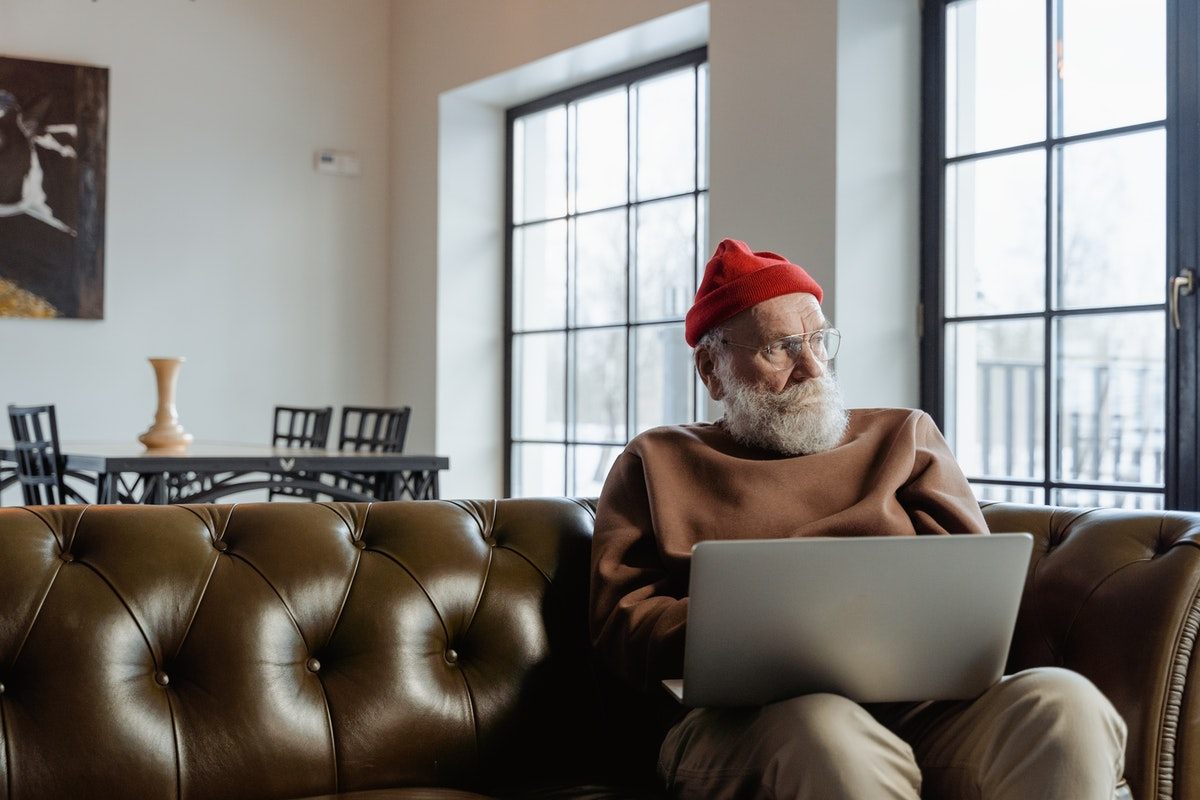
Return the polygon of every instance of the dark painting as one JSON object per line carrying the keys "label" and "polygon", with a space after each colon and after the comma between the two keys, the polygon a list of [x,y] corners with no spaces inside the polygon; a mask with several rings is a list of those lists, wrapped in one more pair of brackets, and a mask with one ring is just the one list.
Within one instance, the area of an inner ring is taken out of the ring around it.
{"label": "dark painting", "polygon": [[104,236],[108,71],[102,68],[0,57],[0,316],[101,319],[103,315]]}

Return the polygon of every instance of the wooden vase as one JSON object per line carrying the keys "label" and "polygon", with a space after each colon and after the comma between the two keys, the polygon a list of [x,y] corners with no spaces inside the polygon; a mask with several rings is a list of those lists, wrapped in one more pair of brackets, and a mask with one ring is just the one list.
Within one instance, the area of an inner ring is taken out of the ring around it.
{"label": "wooden vase", "polygon": [[155,372],[157,386],[158,402],[154,422],[147,431],[138,437],[139,441],[149,449],[181,450],[186,448],[193,440],[193,436],[185,432],[183,427],[179,422],[175,400],[176,384],[181,366],[185,359],[181,357],[148,358]]}

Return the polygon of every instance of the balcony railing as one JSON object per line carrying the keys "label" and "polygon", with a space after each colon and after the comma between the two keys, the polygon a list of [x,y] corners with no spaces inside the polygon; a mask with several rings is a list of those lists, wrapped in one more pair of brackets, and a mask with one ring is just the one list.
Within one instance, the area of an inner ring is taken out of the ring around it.
{"label": "balcony railing", "polygon": [[[1064,366],[1065,380],[1060,379],[1057,407],[1062,410],[1054,421],[1051,480],[1043,485],[1054,489],[1065,483],[1074,503],[1131,507],[1161,507],[1161,488],[1163,484],[1165,435],[1162,424],[1164,403],[1161,369],[1144,361],[1112,361],[1089,363],[1073,360]],[[1044,367],[1040,364],[996,360],[978,362],[978,463],[966,463],[968,471],[980,470],[974,477],[994,480],[1008,478],[1021,483],[1043,483],[1045,468],[1043,388]],[[984,494],[995,499],[1029,500],[1041,490],[992,488]],[[971,426],[960,419],[960,435],[967,434]],[[1085,484],[1104,484],[1091,491]]]}

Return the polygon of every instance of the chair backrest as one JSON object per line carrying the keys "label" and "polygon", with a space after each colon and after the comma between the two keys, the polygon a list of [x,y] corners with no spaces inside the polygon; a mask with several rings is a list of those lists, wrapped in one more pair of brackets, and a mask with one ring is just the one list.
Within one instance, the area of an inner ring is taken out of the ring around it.
{"label": "chair backrest", "polygon": [[402,453],[412,407],[379,407],[347,406],[342,409],[338,446],[340,450]]}
{"label": "chair backrest", "polygon": [[54,505],[66,502],[66,488],[63,481],[64,468],[61,459],[55,409],[54,405],[30,406],[18,406],[9,404],[8,413],[17,459],[17,478],[21,486],[24,502],[29,505]]}
{"label": "chair backrest", "polygon": [[278,447],[302,447],[323,449],[327,447],[328,434],[332,416],[332,407],[308,407],[274,406],[272,445]]}

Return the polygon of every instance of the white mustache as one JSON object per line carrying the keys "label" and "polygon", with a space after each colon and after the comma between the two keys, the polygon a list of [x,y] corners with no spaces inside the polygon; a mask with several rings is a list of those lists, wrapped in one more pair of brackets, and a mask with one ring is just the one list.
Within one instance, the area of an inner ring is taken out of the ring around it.
{"label": "white mustache", "polygon": [[823,376],[819,378],[812,378],[788,387],[779,393],[770,396],[778,399],[779,405],[784,408],[808,405],[828,400],[831,395],[836,396],[840,395],[836,382],[828,376]]}

